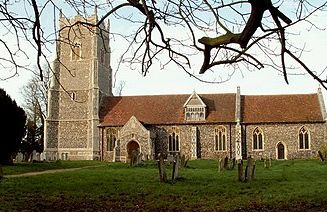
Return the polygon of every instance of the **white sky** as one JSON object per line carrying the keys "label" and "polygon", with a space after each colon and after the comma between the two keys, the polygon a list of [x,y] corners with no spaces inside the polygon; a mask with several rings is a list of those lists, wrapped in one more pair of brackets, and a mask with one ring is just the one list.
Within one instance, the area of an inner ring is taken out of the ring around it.
{"label": "white sky", "polygon": [[[198,93],[215,93],[236,92],[236,87],[240,85],[242,94],[254,94],[258,95],[273,94],[298,93],[315,93],[320,85],[308,75],[289,76],[289,85],[286,84],[282,75],[276,71],[268,68],[253,72],[242,70],[242,73],[236,71],[231,80],[221,84],[209,84],[200,82],[195,79],[188,76],[183,70],[179,69],[175,66],[169,66],[162,70],[153,68],[145,78],[136,70],[132,70],[126,66],[122,66],[116,75],[116,82],[123,80],[126,84],[123,90],[123,95],[142,95],[165,94],[190,94],[194,90]],[[309,33],[305,25],[300,25],[301,33],[297,38],[299,42],[306,45],[306,49],[311,51],[304,52],[303,59],[312,70],[316,70],[319,74],[327,65],[327,34],[326,30],[320,30],[312,29]],[[19,71],[18,75],[5,81],[0,81],[0,87],[5,89],[8,94],[18,102],[18,104],[22,104],[23,100],[20,93],[21,88],[27,81],[31,73],[24,71]],[[111,66],[115,71],[120,53],[123,49],[121,43],[111,39],[112,59]],[[313,19],[320,27],[327,27],[327,15],[322,15]],[[120,27],[119,23],[111,22],[111,29],[115,31],[115,27]],[[198,58],[192,63],[200,65],[202,58]],[[326,102],[327,98],[326,91],[323,91]],[[225,70],[216,70],[220,72]]]}

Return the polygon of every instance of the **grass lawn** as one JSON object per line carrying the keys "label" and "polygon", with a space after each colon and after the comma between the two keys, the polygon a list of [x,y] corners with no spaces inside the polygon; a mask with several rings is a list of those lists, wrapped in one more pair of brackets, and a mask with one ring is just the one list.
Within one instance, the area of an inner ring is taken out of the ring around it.
{"label": "grass lawn", "polygon": [[[75,210],[108,211],[135,211],[139,210],[160,211],[211,211],[215,210],[258,211],[277,211],[281,210],[292,211],[327,211],[327,164],[322,164],[317,160],[273,161],[273,166],[268,169],[263,167],[263,162],[257,162],[256,180],[250,183],[241,183],[237,181],[237,170],[217,172],[217,161],[209,160],[189,161],[188,168],[180,169],[180,179],[175,183],[160,183],[157,168],[155,162],[149,162],[137,167],[130,167],[126,164],[118,163],[108,163],[92,161],[62,161],[61,165],[67,167],[88,166],[92,165],[96,166],[70,172],[64,172],[27,177],[4,179],[0,182],[0,210],[37,210],[42,211],[46,210],[57,211]],[[31,168],[40,164],[30,164]],[[167,170],[169,177],[172,171]],[[5,167],[7,174],[9,169]]]}

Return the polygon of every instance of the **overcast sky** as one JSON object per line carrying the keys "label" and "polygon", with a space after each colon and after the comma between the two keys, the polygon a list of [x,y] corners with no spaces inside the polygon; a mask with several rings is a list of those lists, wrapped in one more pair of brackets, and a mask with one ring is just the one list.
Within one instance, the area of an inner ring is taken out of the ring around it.
{"label": "overcast sky", "polygon": [[[182,70],[173,65],[165,67],[162,71],[159,67],[151,69],[146,78],[142,76],[139,71],[123,65],[115,75],[116,84],[120,81],[125,81],[126,84],[123,90],[123,95],[143,95],[166,94],[191,94],[194,89],[198,93],[217,93],[236,92],[236,87],[240,85],[242,94],[253,94],[257,95],[295,93],[315,93],[320,85],[308,75],[303,75],[289,76],[289,85],[286,84],[282,75],[276,71],[268,68],[268,67],[257,71],[251,72],[244,70],[236,72],[229,81],[219,84],[213,84],[203,83],[189,76]],[[301,25],[296,29],[301,29],[301,33],[297,37],[299,44],[304,46],[309,51],[303,52],[303,59],[310,68],[320,73],[327,65],[327,34],[326,30],[322,30],[312,29],[308,31],[307,25]],[[10,96],[15,99],[20,105],[23,101],[20,92],[21,88],[27,81],[31,73],[24,71],[20,71],[18,75],[5,81],[0,81],[0,87],[5,89]],[[115,73],[118,61],[120,55],[123,50],[121,43],[116,39],[111,41],[112,58],[111,65]],[[322,28],[327,27],[327,15],[322,15],[312,19]],[[212,73],[205,74],[209,77],[219,77],[219,71],[225,70],[218,68]],[[117,22],[111,20],[111,29],[123,27]],[[202,57],[197,57],[191,63],[200,65],[202,61]],[[195,67],[194,73],[198,72]]]}

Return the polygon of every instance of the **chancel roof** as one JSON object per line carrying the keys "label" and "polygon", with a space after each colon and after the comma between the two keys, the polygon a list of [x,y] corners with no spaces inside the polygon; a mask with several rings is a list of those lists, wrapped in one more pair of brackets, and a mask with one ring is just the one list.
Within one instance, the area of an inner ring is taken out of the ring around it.
{"label": "chancel roof", "polygon": [[[184,124],[189,124],[193,123],[185,120],[184,110],[185,104],[191,95],[150,95],[148,96],[133,96],[105,97],[101,104],[100,115],[101,126],[122,126],[134,115],[142,124],[149,125]],[[319,99],[317,94],[297,94],[295,95],[260,95],[256,96],[246,95],[241,95],[241,122],[249,124],[258,123],[281,123],[304,122],[324,122],[320,107]],[[227,94],[197,94],[206,106],[206,117],[205,121],[196,121],[196,123],[235,123],[236,105],[236,93],[229,93]]]}
{"label": "chancel roof", "polygon": [[242,112],[242,122],[247,123],[278,123],[285,122],[283,123],[300,122],[324,122],[320,107],[319,99],[317,94],[295,94],[293,95],[271,95],[249,96],[242,96],[241,100],[243,109]]}

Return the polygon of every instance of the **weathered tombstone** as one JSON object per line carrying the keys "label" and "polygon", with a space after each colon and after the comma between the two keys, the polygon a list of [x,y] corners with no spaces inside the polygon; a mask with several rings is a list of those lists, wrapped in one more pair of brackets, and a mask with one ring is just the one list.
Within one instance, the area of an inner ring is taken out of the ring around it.
{"label": "weathered tombstone", "polygon": [[17,152],[16,160],[14,161],[18,162],[22,162],[24,158],[24,156],[20,151],[18,154]]}
{"label": "weathered tombstone", "polygon": [[159,159],[158,162],[158,166],[159,172],[160,182],[165,182],[167,181],[167,177],[165,169],[164,159],[162,154],[160,152],[158,155]]}
{"label": "weathered tombstone", "polygon": [[180,165],[180,159],[179,155],[176,155],[175,157],[173,171],[173,180],[172,178],[173,182],[176,178],[177,179],[179,171]]}
{"label": "weathered tombstone", "polygon": [[242,182],[244,181],[243,168],[243,160],[239,160],[238,165],[238,179],[241,183]]}
{"label": "weathered tombstone", "polygon": [[234,158],[233,157],[232,162],[230,169],[232,169],[233,170],[236,164],[236,159]]}
{"label": "weathered tombstone", "polygon": [[141,163],[142,162],[143,154],[144,153],[139,153],[137,156],[137,158],[136,165]]}
{"label": "weathered tombstone", "polygon": [[175,180],[178,176],[178,168],[179,170],[178,166],[177,161],[173,161],[173,165],[172,176],[172,182],[176,181]]}
{"label": "weathered tombstone", "polygon": [[139,155],[137,150],[133,150],[131,155],[130,162],[130,166],[132,166],[136,165],[138,157],[138,155]]}
{"label": "weathered tombstone", "polygon": [[249,182],[252,180],[252,175],[253,163],[253,159],[250,157],[248,157],[247,162],[247,164],[245,172],[245,179],[248,183]]}
{"label": "weathered tombstone", "polygon": [[38,157],[37,159],[37,154],[36,150],[33,150],[31,158],[31,162],[36,161],[37,161]]}
{"label": "weathered tombstone", "polygon": [[256,163],[254,160],[253,164],[251,176],[251,177],[253,181],[256,177]]}
{"label": "weathered tombstone", "polygon": [[321,160],[323,163],[325,160],[325,159],[321,151],[319,149],[318,153]]}

